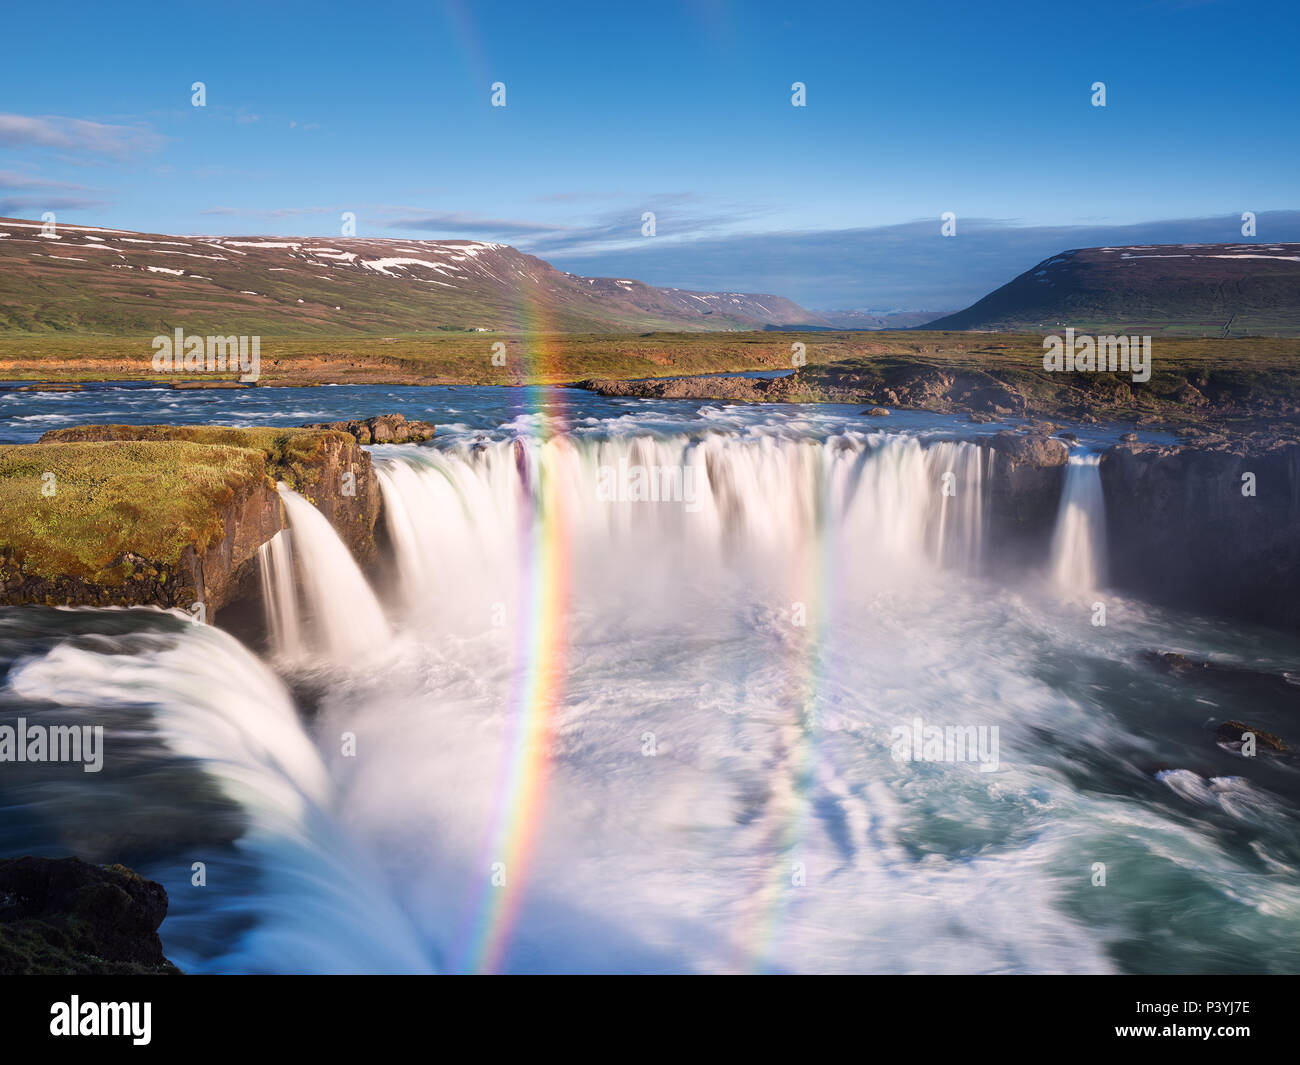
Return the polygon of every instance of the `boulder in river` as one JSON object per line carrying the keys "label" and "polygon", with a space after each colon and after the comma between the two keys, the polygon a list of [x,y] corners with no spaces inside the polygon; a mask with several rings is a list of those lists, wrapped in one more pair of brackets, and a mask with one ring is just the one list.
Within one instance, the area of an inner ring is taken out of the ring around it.
{"label": "boulder in river", "polygon": [[1243,743],[1247,734],[1254,735],[1258,745],[1280,752],[1286,751],[1286,746],[1280,738],[1273,734],[1236,720],[1232,720],[1221,724],[1216,731],[1219,741],[1236,745]]}
{"label": "boulder in river", "polygon": [[362,445],[372,444],[407,443],[423,442],[433,438],[436,431],[435,424],[423,421],[407,421],[402,413],[386,414],[364,419],[325,423],[308,423],[301,428],[332,430],[349,433]]}

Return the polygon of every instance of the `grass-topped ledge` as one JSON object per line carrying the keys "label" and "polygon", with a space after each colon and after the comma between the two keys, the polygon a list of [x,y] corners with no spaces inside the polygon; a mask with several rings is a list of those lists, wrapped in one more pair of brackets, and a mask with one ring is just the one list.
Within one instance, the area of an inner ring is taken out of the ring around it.
{"label": "grass-topped ledge", "polygon": [[0,602],[102,605],[155,605],[190,609],[202,602],[208,615],[252,589],[257,549],[286,525],[276,486],[282,480],[315,502],[361,561],[372,555],[379,497],[369,458],[350,435],[338,431],[206,426],[104,426],[67,428],[46,434],[37,444],[0,447]]}

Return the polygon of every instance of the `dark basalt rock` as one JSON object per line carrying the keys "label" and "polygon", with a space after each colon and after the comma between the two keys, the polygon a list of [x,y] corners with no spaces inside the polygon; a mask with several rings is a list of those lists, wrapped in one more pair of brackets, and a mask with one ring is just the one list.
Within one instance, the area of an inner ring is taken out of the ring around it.
{"label": "dark basalt rock", "polygon": [[1111,578],[1115,586],[1163,603],[1289,627],[1300,627],[1300,441],[1264,437],[1183,447],[1122,442],[1103,453],[1100,470],[1106,505]]}
{"label": "dark basalt rock", "polygon": [[[707,376],[671,377],[642,380],[589,379],[578,382],[576,386],[603,396],[620,397],[710,399],[750,403],[827,397],[809,397],[802,392],[802,380],[798,373],[782,378],[746,378]],[[844,396],[845,401],[852,401],[852,396]]]}
{"label": "dark basalt rock", "polygon": [[1150,664],[1171,676],[1204,684],[1226,694],[1239,696],[1250,700],[1251,706],[1275,708],[1284,712],[1300,711],[1300,680],[1293,675],[1191,657],[1175,652],[1148,650],[1141,656]]}
{"label": "dark basalt rock", "polygon": [[1064,466],[1068,459],[1068,448],[1061,440],[1051,437],[1045,432],[1017,432],[1005,430],[994,435],[988,445],[1006,462],[1014,466],[1026,466],[1043,469],[1048,469]]}
{"label": "dark basalt rock", "polygon": [[1044,562],[1056,519],[1069,452],[1065,443],[1042,432],[1021,432],[1005,430],[979,442],[994,452],[987,488],[989,503],[989,540],[1008,562],[1019,568]]}
{"label": "dark basalt rock", "polygon": [[65,974],[180,974],[178,970],[163,954],[157,930],[166,915],[168,901],[165,888],[119,865],[95,866],[74,857],[58,859],[27,857],[0,860],[0,975]]}

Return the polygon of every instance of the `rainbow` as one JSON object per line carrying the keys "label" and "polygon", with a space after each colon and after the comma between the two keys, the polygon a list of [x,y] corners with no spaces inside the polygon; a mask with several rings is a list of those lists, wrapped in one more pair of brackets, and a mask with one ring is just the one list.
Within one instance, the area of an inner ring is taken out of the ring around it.
{"label": "rainbow", "polygon": [[[518,920],[543,818],[555,720],[563,698],[567,643],[567,610],[570,584],[568,519],[561,494],[538,466],[529,470],[529,458],[520,440],[516,445],[517,460],[532,485],[531,504],[521,528],[521,623],[516,627],[515,670],[509,705],[509,729],[495,814],[489,836],[487,874],[489,878],[464,956],[461,972],[500,973]],[[524,309],[524,365],[520,380],[535,382],[558,378],[561,357],[545,309],[535,304]],[[548,384],[521,384],[522,413],[544,414],[537,431],[541,447],[564,430],[565,401],[559,391]]]}
{"label": "rainbow", "polygon": [[[481,34],[475,23],[467,0],[444,0],[440,7],[447,36],[457,47],[444,50],[447,55],[458,55],[464,68],[486,95],[490,82],[497,79],[492,76]],[[434,8],[432,12],[437,13],[440,8]]]}
{"label": "rainbow", "polygon": [[835,539],[839,535],[831,520],[819,520],[817,542],[793,569],[791,585],[805,611],[806,640],[793,654],[786,685],[785,703],[799,719],[788,728],[793,735],[784,757],[785,768],[773,777],[790,783],[786,794],[772,797],[782,805],[775,812],[774,824],[759,853],[777,855],[774,865],[760,872],[752,916],[736,940],[742,952],[737,969],[762,973],[772,972],[792,906],[805,887],[795,885],[796,874],[804,876],[806,885],[825,870],[808,868],[799,847],[805,837],[812,813],[811,787],[816,778],[817,758],[818,711],[826,696],[824,680],[829,667],[831,623],[834,604]]}

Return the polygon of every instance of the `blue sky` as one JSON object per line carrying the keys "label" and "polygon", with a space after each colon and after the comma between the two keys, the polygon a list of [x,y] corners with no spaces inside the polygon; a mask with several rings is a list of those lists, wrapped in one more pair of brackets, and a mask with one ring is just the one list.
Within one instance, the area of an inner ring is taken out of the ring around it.
{"label": "blue sky", "polygon": [[[782,3],[694,0],[647,3],[266,3],[44,3],[9,12],[0,86],[0,213],[159,232],[337,236],[343,211],[355,212],[359,236],[495,238],[579,273],[626,276],[678,287],[777,292],[813,308],[956,309],[1060,248],[1123,241],[1239,240],[1242,211],[1260,213],[1259,240],[1300,240],[1298,19],[1288,4],[1175,0],[1075,3]],[[957,237],[940,238],[940,215],[957,215]],[[207,107],[191,107],[192,82],[206,82]],[[1106,82],[1107,107],[1091,106],[1092,82]],[[807,85],[807,107],[790,106],[793,82]],[[491,107],[491,84],[506,83],[506,107]],[[656,213],[656,236],[641,236],[642,212]]]}

